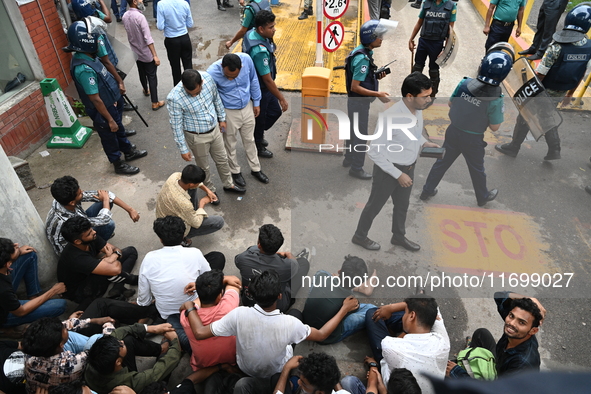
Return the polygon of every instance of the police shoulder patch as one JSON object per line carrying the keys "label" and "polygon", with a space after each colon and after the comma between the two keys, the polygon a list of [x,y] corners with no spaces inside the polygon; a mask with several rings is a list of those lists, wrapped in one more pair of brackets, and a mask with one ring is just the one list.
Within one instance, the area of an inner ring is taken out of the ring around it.
{"label": "police shoulder patch", "polygon": [[363,65],[360,69],[360,72],[364,74],[366,73],[367,69],[367,65]]}
{"label": "police shoulder patch", "polygon": [[96,84],[96,81],[94,77],[90,77],[89,80],[89,84],[92,86]]}
{"label": "police shoulder patch", "polygon": [[452,14],[456,14],[457,12],[456,8],[455,10],[454,8],[452,11]]}
{"label": "police shoulder patch", "polygon": [[269,64],[269,60],[268,58],[264,58],[263,60],[263,64],[266,66],[270,65]]}

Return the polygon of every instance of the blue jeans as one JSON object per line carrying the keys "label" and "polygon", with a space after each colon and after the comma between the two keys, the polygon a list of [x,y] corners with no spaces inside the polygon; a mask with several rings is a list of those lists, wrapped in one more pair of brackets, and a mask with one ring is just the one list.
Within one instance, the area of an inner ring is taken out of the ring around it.
{"label": "blue jeans", "polygon": [[382,348],[381,343],[383,339],[390,335],[389,329],[395,332],[402,332],[402,316],[404,315],[404,311],[393,313],[388,320],[381,320],[374,322],[372,318],[374,313],[379,308],[373,308],[368,310],[367,310],[365,319],[368,338],[374,359],[379,363],[383,357],[382,354]]}
{"label": "blue jeans", "polygon": [[29,297],[37,295],[41,293],[40,283],[38,277],[38,258],[36,252],[30,252],[30,253],[19,256],[10,268],[13,288],[16,293],[22,279],[24,279],[26,288],[27,296]]}
{"label": "blue jeans", "polygon": [[342,378],[340,383],[344,390],[352,394],[366,394],[366,386],[362,383],[360,379],[355,376],[347,375]]}
{"label": "blue jeans", "polygon": [[186,238],[192,238],[196,236],[205,235],[213,233],[221,229],[224,225],[224,221],[223,217],[216,215],[212,215],[203,219],[201,226],[198,228],[193,228],[192,226]]}
{"label": "blue jeans", "polygon": [[192,354],[192,348],[191,350],[190,342],[180,321],[180,313],[178,314],[168,315],[167,322],[171,324],[175,330],[179,340],[179,342],[183,350],[190,355]]}
{"label": "blue jeans", "polygon": [[[115,222],[111,219],[109,223],[105,225],[93,227],[97,234],[107,242],[112,236],[114,232],[115,228]],[[90,206],[86,211],[87,217],[96,217],[101,209],[103,208],[103,202],[96,202]],[[111,203],[110,208],[114,205]]]}
{"label": "blue jeans", "polygon": [[[11,327],[33,322],[44,317],[57,317],[63,314],[66,308],[66,300],[62,299],[53,299],[47,301],[30,313],[20,317],[16,316],[11,313],[8,313],[6,321],[4,325],[6,327]],[[30,301],[20,300],[21,306]]]}

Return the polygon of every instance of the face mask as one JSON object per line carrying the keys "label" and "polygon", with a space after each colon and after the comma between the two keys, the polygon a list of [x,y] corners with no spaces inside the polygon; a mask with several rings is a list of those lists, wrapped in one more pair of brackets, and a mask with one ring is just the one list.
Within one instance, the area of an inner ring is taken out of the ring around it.
{"label": "face mask", "polygon": [[146,8],[144,3],[143,2],[139,2],[141,3],[138,3],[138,9],[143,12],[143,10],[144,12]]}

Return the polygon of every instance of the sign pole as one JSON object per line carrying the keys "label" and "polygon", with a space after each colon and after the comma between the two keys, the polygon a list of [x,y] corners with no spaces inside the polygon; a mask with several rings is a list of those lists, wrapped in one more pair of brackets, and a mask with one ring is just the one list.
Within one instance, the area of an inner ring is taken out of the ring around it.
{"label": "sign pole", "polygon": [[323,37],[323,14],[322,9],[323,11],[324,6],[323,4],[324,0],[316,0],[316,13],[315,11],[316,19],[316,30],[317,34],[316,45],[316,56],[315,67],[323,67],[323,41],[322,43]]}

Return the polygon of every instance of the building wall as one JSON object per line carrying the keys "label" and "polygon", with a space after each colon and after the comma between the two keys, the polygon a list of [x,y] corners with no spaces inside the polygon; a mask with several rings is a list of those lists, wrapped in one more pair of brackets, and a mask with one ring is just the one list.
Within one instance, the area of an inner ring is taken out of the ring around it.
{"label": "building wall", "polygon": [[[37,81],[31,86],[0,105],[0,143],[3,147],[7,155],[18,155],[29,151],[37,146],[52,134],[43,98]],[[37,0],[18,7],[23,21],[29,34],[42,68],[45,77],[58,79],[61,87],[65,88],[70,82],[69,66],[71,55],[64,52],[60,48],[67,46],[68,42],[60,21],[55,3],[51,0]]]}

